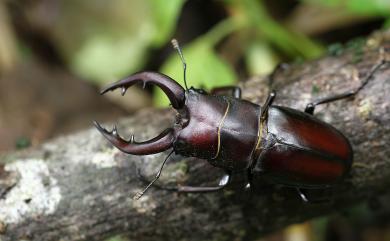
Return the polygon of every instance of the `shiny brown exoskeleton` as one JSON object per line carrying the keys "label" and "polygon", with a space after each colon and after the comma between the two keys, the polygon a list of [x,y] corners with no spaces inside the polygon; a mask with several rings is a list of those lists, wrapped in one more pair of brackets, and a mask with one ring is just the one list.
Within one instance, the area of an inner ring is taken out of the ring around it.
{"label": "shiny brown exoskeleton", "polygon": [[[208,160],[210,164],[225,170],[226,174],[216,187],[201,187],[179,186],[174,189],[180,192],[210,192],[220,190],[232,183],[232,180],[239,176],[240,183],[234,183],[235,187],[249,188],[253,176],[259,177],[268,182],[297,188],[302,199],[307,201],[305,194],[300,190],[304,188],[326,188],[338,182],[347,174],[351,167],[353,158],[353,151],[347,138],[339,131],[330,125],[312,116],[316,105],[327,103],[354,95],[366,84],[373,74],[383,63],[379,63],[357,89],[309,103],[304,112],[286,107],[272,105],[276,93],[271,92],[265,103],[262,107],[240,98],[241,90],[236,87],[226,87],[216,89],[209,94],[202,90],[192,88],[184,90],[176,81],[165,75],[153,72],[141,72],[119,81],[103,90],[102,94],[121,87],[123,95],[129,87],[137,83],[149,83],[154,84],[161,88],[169,98],[172,106],[178,112],[176,120],[172,127],[165,130],[158,136],[148,141],[142,142],[135,142],[133,135],[128,142],[119,136],[116,129],[108,131],[95,122],[96,127],[111,143],[125,153],[137,155],[145,155],[157,153],[171,149],[174,153],[190,157],[195,157]],[[146,190],[159,176],[167,157],[156,177],[144,191],[138,194],[136,198],[140,197]],[[218,95],[231,90],[233,95]]]}

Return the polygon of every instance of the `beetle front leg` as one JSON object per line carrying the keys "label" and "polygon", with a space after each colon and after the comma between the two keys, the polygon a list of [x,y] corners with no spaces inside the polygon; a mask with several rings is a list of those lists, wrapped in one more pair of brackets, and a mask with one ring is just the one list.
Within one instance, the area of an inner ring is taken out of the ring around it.
{"label": "beetle front leg", "polygon": [[232,189],[235,190],[243,190],[247,191],[251,188],[250,184],[249,177],[247,174],[247,171],[243,172],[230,173],[225,175],[220,179],[219,184],[218,186],[212,187],[204,187],[182,186],[178,186],[174,189],[171,189],[178,192],[185,193],[203,193],[220,191],[228,186]]}
{"label": "beetle front leg", "polygon": [[219,184],[218,186],[208,187],[204,187],[184,186],[176,186],[178,187],[171,189],[174,191],[176,191],[182,193],[202,193],[215,192],[219,191],[223,189],[230,184],[231,175],[230,174],[226,174],[220,179]]}
{"label": "beetle front leg", "polygon": [[[158,185],[154,185],[154,186],[164,190],[180,192],[181,193],[204,193],[220,191],[230,184],[231,179],[231,175],[230,174],[226,174],[220,179],[219,184],[218,186],[210,187],[204,187],[184,186],[178,185],[175,187],[166,187]],[[149,183],[150,181],[138,171],[138,175],[140,179],[142,182]]]}
{"label": "beetle front leg", "polygon": [[217,95],[225,95],[227,94],[235,98],[240,99],[241,99],[241,92],[242,92],[240,87],[234,86],[225,86],[223,87],[219,87],[213,88],[210,92],[210,94]]}

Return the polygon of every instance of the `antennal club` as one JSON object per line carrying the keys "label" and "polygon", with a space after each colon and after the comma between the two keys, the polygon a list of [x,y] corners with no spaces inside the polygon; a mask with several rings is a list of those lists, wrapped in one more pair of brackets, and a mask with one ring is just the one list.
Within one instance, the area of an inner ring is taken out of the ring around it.
{"label": "antennal club", "polygon": [[179,55],[183,65],[184,73],[184,82],[186,90],[188,90],[188,88],[186,78],[186,63],[181,49],[179,43],[176,39],[172,39],[171,42],[174,49],[176,49]]}

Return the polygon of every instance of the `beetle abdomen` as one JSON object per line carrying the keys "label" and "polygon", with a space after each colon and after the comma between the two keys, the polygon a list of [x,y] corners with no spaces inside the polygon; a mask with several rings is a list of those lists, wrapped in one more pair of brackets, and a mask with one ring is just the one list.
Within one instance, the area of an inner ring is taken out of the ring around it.
{"label": "beetle abdomen", "polygon": [[330,125],[308,114],[289,108],[277,106],[271,106],[268,113],[267,126],[268,130],[267,143],[272,146],[265,147],[256,163],[254,168],[254,172],[262,172],[265,178],[269,177],[275,182],[287,185],[291,185],[303,187],[321,187],[332,184],[340,180],[350,169],[352,162],[352,149],[348,141],[340,132]]}
{"label": "beetle abdomen", "polygon": [[345,160],[346,164],[351,164],[352,160],[352,149],[348,139],[332,126],[318,119],[311,115],[290,108],[277,106],[273,106],[269,109],[268,118],[268,132],[274,134],[276,138],[285,143],[306,149],[313,150],[327,154],[336,156],[343,160]]}
{"label": "beetle abdomen", "polygon": [[273,182],[290,186],[309,187],[323,187],[334,183],[340,180],[347,171],[348,167],[346,166],[344,161],[334,156],[328,156],[318,152],[302,149],[286,144],[277,143],[265,151],[264,151],[260,157],[254,170],[256,172],[262,172],[263,177]]}

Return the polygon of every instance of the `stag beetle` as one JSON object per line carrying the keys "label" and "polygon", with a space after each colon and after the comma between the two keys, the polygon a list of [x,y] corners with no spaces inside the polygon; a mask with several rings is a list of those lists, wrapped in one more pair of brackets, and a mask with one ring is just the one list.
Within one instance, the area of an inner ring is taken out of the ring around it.
{"label": "stag beetle", "polygon": [[[227,173],[215,187],[176,186],[174,190],[187,193],[198,192],[212,192],[221,190],[231,184],[233,176],[244,176],[238,186],[245,188],[250,187],[253,176],[260,176],[268,182],[296,188],[300,196],[305,201],[309,201],[303,190],[313,188],[326,188],[341,180],[350,170],[353,160],[353,151],[350,143],[344,135],[332,126],[314,117],[315,106],[349,97],[358,93],[367,83],[374,73],[384,62],[374,66],[373,71],[364,79],[359,87],[350,91],[320,99],[308,104],[304,112],[283,106],[271,105],[276,96],[274,90],[270,93],[263,106],[258,105],[241,99],[241,89],[237,87],[224,87],[215,89],[208,93],[202,89],[188,88],[185,80],[186,66],[180,47],[174,39],[173,44],[178,52],[184,67],[185,89],[174,80],[164,74],[153,72],[143,72],[137,73],[115,83],[102,90],[101,94],[121,88],[123,96],[129,87],[137,83],[153,83],[163,90],[169,99],[172,107],[178,112],[174,126],[167,129],[153,139],[143,142],[136,142],[133,135],[128,142],[120,137],[115,126],[112,131],[108,131],[95,121],[95,126],[112,144],[123,152],[135,155],[145,155],[163,152],[169,149],[173,149],[163,163],[155,179],[141,192],[136,195],[135,199],[140,198],[143,194],[159,177],[165,163],[172,152],[184,156],[205,159],[212,165],[223,169]],[[231,90],[232,96],[220,94]]]}

